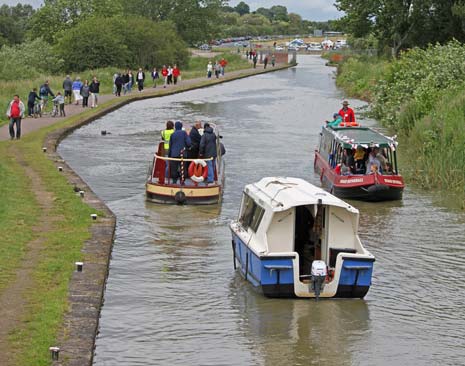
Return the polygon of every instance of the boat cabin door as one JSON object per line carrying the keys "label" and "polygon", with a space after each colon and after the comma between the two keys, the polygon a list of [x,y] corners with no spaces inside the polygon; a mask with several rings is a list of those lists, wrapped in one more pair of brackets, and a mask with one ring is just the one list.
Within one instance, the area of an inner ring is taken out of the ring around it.
{"label": "boat cabin door", "polygon": [[326,262],[325,227],[325,218],[326,210],[324,206],[320,204],[314,205],[297,206],[295,209],[295,222],[294,245],[295,251],[299,254],[300,262],[299,264],[300,276],[309,276],[311,272],[311,268],[313,260],[322,260]]}

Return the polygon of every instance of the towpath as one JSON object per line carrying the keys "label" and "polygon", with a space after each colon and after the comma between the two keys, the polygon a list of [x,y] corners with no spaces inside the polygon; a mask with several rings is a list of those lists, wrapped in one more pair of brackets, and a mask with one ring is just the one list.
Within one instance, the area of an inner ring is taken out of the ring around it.
{"label": "towpath", "polygon": [[[238,77],[244,77],[262,73],[273,69],[269,68],[263,71],[263,66],[259,65],[256,69],[248,69],[226,72],[225,76],[218,79],[214,78],[208,79],[205,77],[183,80],[176,85],[170,85],[165,88],[158,86],[154,88],[150,86],[151,82],[146,82],[146,86],[140,94],[137,89],[133,89],[132,93],[120,97],[110,94],[99,96],[99,105],[114,99],[132,99],[137,100],[137,96],[141,95],[144,97],[159,96],[188,89],[195,85],[208,86],[208,85],[235,79]],[[80,105],[68,104],[65,107],[66,117],[52,117],[48,114],[40,118],[23,118],[21,128],[22,136],[58,122],[64,119],[81,113],[89,108],[84,108]],[[0,128],[0,141],[2,141],[10,139],[8,125],[5,125]]]}

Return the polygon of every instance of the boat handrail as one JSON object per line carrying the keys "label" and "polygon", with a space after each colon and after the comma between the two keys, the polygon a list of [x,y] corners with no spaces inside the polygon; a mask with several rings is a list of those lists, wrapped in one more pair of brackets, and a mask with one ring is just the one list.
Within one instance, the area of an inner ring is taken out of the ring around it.
{"label": "boat handrail", "polygon": [[189,162],[201,160],[206,161],[210,161],[214,159],[213,157],[207,158],[195,158],[197,159],[189,158],[172,158],[168,157],[160,156],[157,154],[155,154],[155,157],[162,160],[173,161],[185,161]]}

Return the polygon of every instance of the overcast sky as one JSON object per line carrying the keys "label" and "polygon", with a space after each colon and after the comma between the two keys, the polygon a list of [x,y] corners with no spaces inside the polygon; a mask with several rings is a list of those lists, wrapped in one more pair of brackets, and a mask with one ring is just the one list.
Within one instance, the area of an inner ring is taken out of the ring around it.
{"label": "overcast sky", "polygon": [[[334,0],[258,0],[244,0],[245,3],[249,5],[252,11],[253,11],[260,7],[270,8],[274,5],[282,5],[287,7],[288,12],[292,12],[301,15],[303,19],[318,21],[330,20],[340,18],[343,13],[338,12],[334,5]],[[229,0],[229,6],[235,6],[242,0]]]}
{"label": "overcast sky", "polygon": [[[253,11],[260,7],[269,8],[274,5],[282,5],[287,7],[288,11],[301,15],[304,19],[317,21],[321,21],[333,19],[336,19],[342,16],[342,13],[338,12],[334,6],[334,0],[257,0],[245,0],[245,3],[247,3]],[[19,2],[31,4],[37,8],[42,2],[41,0],[25,0],[21,1],[11,0],[0,0],[0,4],[16,5]],[[229,2],[230,6],[235,6],[242,0],[230,0]]]}

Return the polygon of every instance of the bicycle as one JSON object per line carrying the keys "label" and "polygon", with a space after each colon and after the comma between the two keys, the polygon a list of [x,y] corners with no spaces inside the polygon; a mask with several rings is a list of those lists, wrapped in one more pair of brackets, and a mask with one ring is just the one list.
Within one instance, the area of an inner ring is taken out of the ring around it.
{"label": "bicycle", "polygon": [[55,117],[58,116],[59,112],[59,103],[57,101],[53,101],[53,106],[51,114],[51,117]]}
{"label": "bicycle", "polygon": [[33,112],[34,118],[42,117],[42,113],[43,103],[42,99],[38,101],[36,100],[34,103]]}

